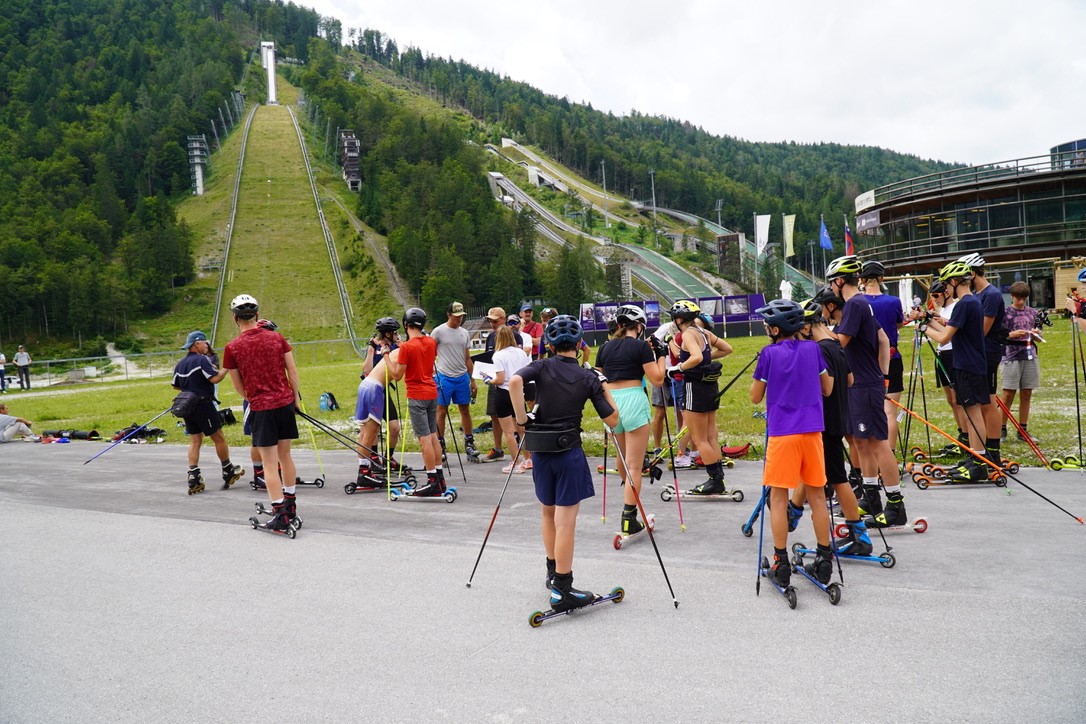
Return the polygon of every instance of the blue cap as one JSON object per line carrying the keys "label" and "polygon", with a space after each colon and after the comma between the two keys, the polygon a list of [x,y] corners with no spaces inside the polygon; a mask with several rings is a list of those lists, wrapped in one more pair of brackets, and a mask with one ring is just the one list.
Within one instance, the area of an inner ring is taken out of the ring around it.
{"label": "blue cap", "polygon": [[185,345],[181,349],[188,350],[198,341],[207,341],[206,335],[201,331],[193,331],[188,334]]}
{"label": "blue cap", "polygon": [[520,309],[521,312],[526,311],[533,311],[533,306],[530,304],[526,303],[521,306]]}

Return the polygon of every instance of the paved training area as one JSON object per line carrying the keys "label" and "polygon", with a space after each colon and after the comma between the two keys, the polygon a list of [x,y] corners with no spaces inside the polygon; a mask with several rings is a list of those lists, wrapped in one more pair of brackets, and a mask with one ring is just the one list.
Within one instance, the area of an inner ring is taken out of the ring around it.
{"label": "paved training area", "polygon": [[[621,494],[616,475],[608,475],[606,524],[601,521],[602,489],[581,507],[574,584],[602,594],[621,584],[627,599],[529,627],[529,613],[548,607],[538,513],[528,476],[514,475],[471,589],[465,586],[506,476],[499,464],[465,465],[467,484],[454,457],[447,477],[461,492],[457,502],[387,501],[383,494],[344,494],[343,484],[354,479],[356,458],[348,451],[324,452],[325,488],[299,488],[298,509],[305,524],[295,541],[249,528],[247,520],[266,493],[251,490],[247,451],[232,451],[247,473],[231,491],[218,491],[218,464],[210,445],[201,454],[208,492],[187,496],[183,446],[122,445],[83,467],[103,445],[84,442],[65,445],[0,445],[0,500],[6,520],[0,552],[0,721],[193,721],[308,720],[611,721],[627,719],[721,721],[1085,721],[1086,717],[1086,528],[1012,481],[1009,491],[990,486],[905,490],[908,512],[930,520],[927,533],[887,533],[897,566],[844,562],[844,595],[838,607],[800,576],[793,576],[800,603],[794,612],[767,583],[755,597],[757,538],[739,532],[757,501],[761,463],[740,461],[725,479],[747,493],[744,502],[683,500],[687,530],[680,533],[676,503],[660,501],[661,483],[645,487],[645,504],[657,517],[657,542],[680,605],[676,610],[648,537],[618,552],[611,545],[620,522]],[[1025,469],[1017,476],[1077,515],[1086,515],[1086,472]],[[294,455],[306,480],[320,474],[313,451],[299,447]],[[808,516],[791,540],[814,541]],[[682,471],[683,489],[702,481],[703,473]]]}

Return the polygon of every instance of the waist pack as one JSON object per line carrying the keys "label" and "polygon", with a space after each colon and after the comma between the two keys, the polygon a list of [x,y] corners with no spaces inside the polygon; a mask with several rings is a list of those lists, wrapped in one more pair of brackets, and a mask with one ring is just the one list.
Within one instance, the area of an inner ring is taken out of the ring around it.
{"label": "waist pack", "polygon": [[716,382],[721,376],[722,365],[718,362],[714,362],[705,366],[700,366],[683,371],[684,379],[696,382]]}
{"label": "waist pack", "polygon": [[203,398],[190,391],[181,391],[172,401],[170,409],[171,413],[177,417],[182,418],[189,416],[194,412],[198,404]]}
{"label": "waist pack", "polygon": [[526,430],[522,447],[529,452],[563,452],[581,446],[580,428],[548,429],[544,427],[535,427]]}

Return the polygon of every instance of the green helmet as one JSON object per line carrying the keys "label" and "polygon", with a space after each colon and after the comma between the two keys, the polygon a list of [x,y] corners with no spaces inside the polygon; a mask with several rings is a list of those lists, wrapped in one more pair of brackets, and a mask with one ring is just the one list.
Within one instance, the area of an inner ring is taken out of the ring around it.
{"label": "green helmet", "polygon": [[940,269],[938,277],[941,282],[945,283],[952,279],[970,277],[972,272],[971,267],[965,262],[959,260],[950,262]]}
{"label": "green helmet", "polygon": [[827,267],[825,277],[827,281],[841,277],[852,276],[859,275],[863,266],[857,256],[853,255],[848,255],[833,259]]}

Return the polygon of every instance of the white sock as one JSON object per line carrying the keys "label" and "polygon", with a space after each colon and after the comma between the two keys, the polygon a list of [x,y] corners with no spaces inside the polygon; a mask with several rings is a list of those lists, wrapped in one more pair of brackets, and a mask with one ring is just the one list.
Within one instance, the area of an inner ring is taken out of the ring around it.
{"label": "white sock", "polygon": [[296,487],[297,486],[294,485],[290,486],[284,486],[284,492],[289,494],[294,495],[296,491]]}
{"label": "white sock", "polygon": [[863,477],[863,485],[867,486],[878,487],[878,477],[876,476],[874,477]]}
{"label": "white sock", "polygon": [[887,495],[896,494],[900,494],[901,490],[900,485],[893,486],[886,486],[885,489]]}

